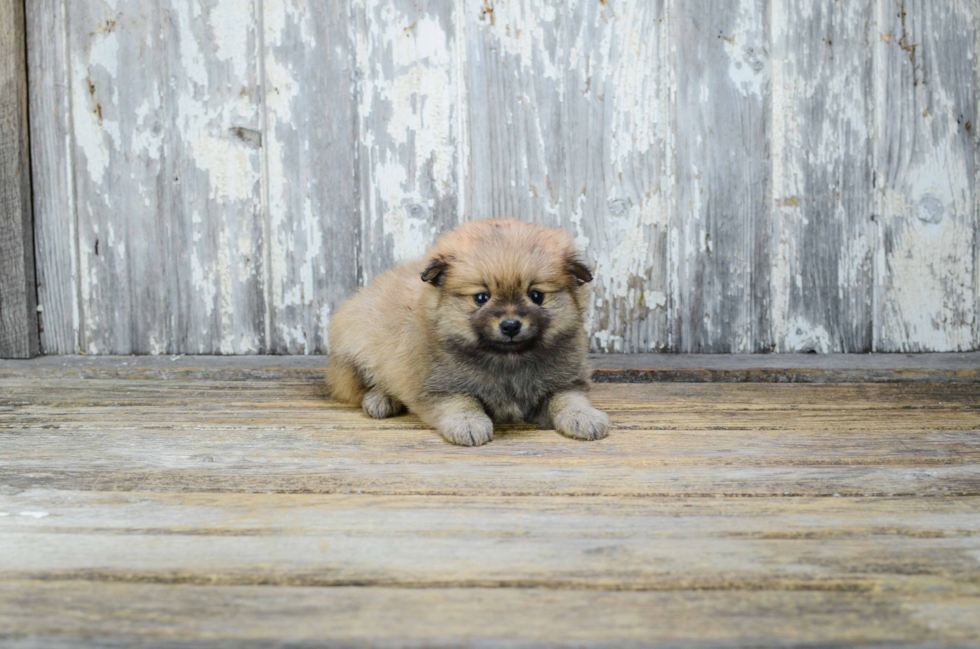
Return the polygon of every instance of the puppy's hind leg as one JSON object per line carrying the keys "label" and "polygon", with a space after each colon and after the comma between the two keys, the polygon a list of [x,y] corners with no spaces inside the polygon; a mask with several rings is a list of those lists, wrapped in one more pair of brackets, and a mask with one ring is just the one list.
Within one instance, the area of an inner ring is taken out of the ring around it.
{"label": "puppy's hind leg", "polygon": [[329,366],[327,370],[327,381],[330,395],[333,399],[356,405],[361,404],[367,389],[358,371],[353,363],[343,358],[339,353],[331,357]]}
{"label": "puppy's hind leg", "polygon": [[362,407],[366,414],[374,418],[381,419],[397,415],[404,411],[404,406],[401,402],[377,388],[373,388],[364,395],[362,402]]}

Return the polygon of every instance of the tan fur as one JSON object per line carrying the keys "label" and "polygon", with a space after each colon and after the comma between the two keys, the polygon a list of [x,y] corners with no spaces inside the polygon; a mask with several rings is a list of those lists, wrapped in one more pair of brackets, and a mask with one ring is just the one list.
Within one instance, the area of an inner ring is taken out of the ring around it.
{"label": "tan fur", "polygon": [[[588,397],[587,343],[583,325],[586,281],[592,278],[587,268],[577,259],[571,237],[566,232],[508,219],[472,222],[440,237],[425,259],[404,263],[381,275],[342,306],[329,323],[331,361],[327,376],[333,398],[361,406],[369,415],[381,418],[399,413],[404,405],[454,444],[479,445],[492,440],[493,424],[531,420],[577,439],[599,439],[607,434],[608,417],[591,406]],[[512,338],[499,329],[502,320],[519,320],[521,332]],[[541,291],[545,301],[539,306],[531,301],[530,290]],[[482,292],[491,297],[485,305],[476,304],[473,297]]]}

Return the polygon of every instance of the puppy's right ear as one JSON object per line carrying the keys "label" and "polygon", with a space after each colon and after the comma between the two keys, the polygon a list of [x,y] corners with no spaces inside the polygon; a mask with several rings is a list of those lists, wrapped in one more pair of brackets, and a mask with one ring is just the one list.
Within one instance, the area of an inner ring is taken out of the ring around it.
{"label": "puppy's right ear", "polygon": [[422,281],[430,283],[435,286],[439,286],[444,278],[444,272],[448,267],[448,263],[445,257],[437,256],[430,260],[428,264],[421,274]]}

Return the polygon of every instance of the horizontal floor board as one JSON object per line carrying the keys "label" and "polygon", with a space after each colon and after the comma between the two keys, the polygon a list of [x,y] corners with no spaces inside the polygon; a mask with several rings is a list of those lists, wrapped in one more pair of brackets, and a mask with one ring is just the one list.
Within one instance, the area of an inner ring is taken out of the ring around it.
{"label": "horizontal floor board", "polygon": [[0,384],[0,489],[67,488],[104,490],[425,493],[465,494],[808,495],[980,494],[980,384],[890,384],[836,385],[640,384],[595,386],[595,404],[609,412],[614,427],[608,439],[585,444],[526,426],[501,429],[493,443],[477,449],[449,446],[411,414],[378,422],[326,398],[321,386],[285,381],[243,383],[187,380],[135,380],[1,379]]}
{"label": "horizontal floor board", "polygon": [[614,422],[609,439],[583,444],[529,426],[503,427],[492,444],[474,450],[448,445],[411,415],[378,422],[327,397],[315,359],[277,369],[233,360],[223,366],[94,371],[79,379],[74,368],[0,371],[0,646],[101,646],[501,646],[955,646],[980,640],[980,504],[980,383],[770,384],[698,383],[598,384],[593,396]]}
{"label": "horizontal floor board", "polygon": [[[767,354],[745,355],[713,354],[594,354],[590,357],[596,382],[787,382],[810,383],[873,382],[980,382],[980,352],[960,353],[898,354]],[[322,356],[50,356],[28,360],[0,360],[0,377],[95,378],[173,378],[238,381],[289,378],[296,380],[319,381],[330,359]]]}
{"label": "horizontal floor board", "polygon": [[476,498],[199,494],[35,492],[0,497],[0,568],[0,579],[86,580],[235,585],[457,587],[520,587],[604,590],[806,590],[920,592],[980,596],[980,498],[916,499],[853,499],[847,498],[736,500],[724,504],[717,499]]}
{"label": "horizontal floor board", "polygon": [[980,636],[979,598],[926,595],[895,596],[886,593],[681,591],[640,593],[519,589],[489,589],[285,588],[27,581],[0,583],[0,642],[9,647],[117,647],[134,645],[156,647],[366,647],[547,647],[782,647],[808,645],[827,647],[967,647]]}

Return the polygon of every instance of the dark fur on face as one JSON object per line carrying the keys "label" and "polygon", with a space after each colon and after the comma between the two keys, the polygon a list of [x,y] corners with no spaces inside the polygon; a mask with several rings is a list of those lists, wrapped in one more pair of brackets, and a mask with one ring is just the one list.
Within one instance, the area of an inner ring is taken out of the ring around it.
{"label": "dark fur on face", "polygon": [[[483,350],[489,353],[515,354],[529,351],[537,345],[548,328],[552,318],[542,306],[535,305],[525,296],[512,293],[511,295],[491,298],[490,302],[470,315],[469,321]],[[504,320],[521,322],[520,332],[512,337],[505,336],[500,330],[500,325]]]}

